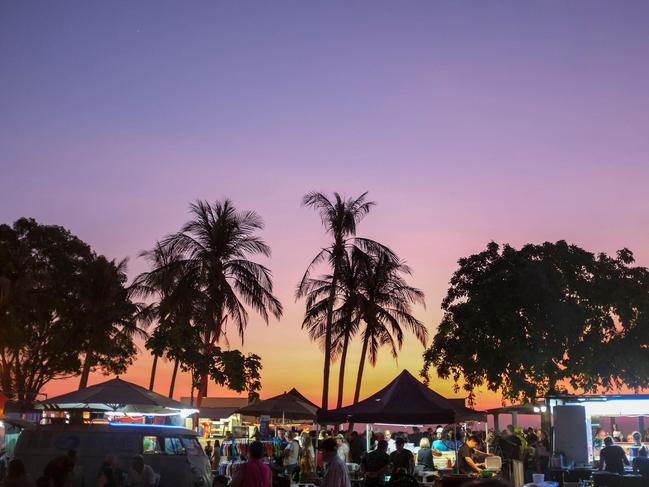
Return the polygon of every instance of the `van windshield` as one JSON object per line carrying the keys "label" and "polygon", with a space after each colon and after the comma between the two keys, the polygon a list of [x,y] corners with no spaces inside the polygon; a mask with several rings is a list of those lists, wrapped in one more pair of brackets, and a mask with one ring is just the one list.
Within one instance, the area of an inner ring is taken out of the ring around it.
{"label": "van windshield", "polygon": [[181,439],[182,443],[186,450],[188,455],[192,456],[205,455],[196,437],[190,436],[182,436]]}

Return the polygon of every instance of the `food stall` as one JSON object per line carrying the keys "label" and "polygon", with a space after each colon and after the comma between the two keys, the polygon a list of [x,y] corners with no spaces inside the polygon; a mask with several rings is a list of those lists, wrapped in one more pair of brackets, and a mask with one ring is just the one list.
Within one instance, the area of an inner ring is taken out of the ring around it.
{"label": "food stall", "polygon": [[[649,416],[649,394],[622,394],[620,395],[559,395],[548,397],[548,401],[555,422],[555,451],[560,452],[562,439],[566,433],[566,428],[557,427],[557,412],[566,407],[579,407],[583,408],[586,436],[580,442],[581,447],[580,458],[587,457],[588,464],[598,461],[601,448],[601,438],[597,438],[596,432],[600,429],[603,418],[636,418],[637,423],[634,429],[642,434],[642,440],[644,440],[644,416]],[[615,442],[622,447],[631,459],[635,456],[639,447],[635,448],[633,443],[626,434],[624,439]],[[641,446],[649,447],[649,442],[641,441]],[[565,458],[569,462],[575,458]],[[611,431],[607,431],[608,435],[611,435]]]}
{"label": "food stall", "polygon": [[[366,423],[367,450],[370,450],[369,440],[372,424],[387,424],[405,426],[411,426],[429,424],[442,424],[453,425],[472,420],[487,420],[484,414],[466,407],[463,401],[451,401],[433,391],[414,377],[405,369],[401,374],[381,390],[356,404],[328,411],[321,411],[318,416],[319,424]],[[452,477],[457,475],[457,451],[447,452],[445,459],[435,461],[442,468],[438,471],[443,476]],[[429,480],[439,473],[427,472],[420,472],[423,481]],[[415,455],[419,445],[411,445],[412,450]]]}
{"label": "food stall", "polygon": [[[220,442],[231,435],[240,438],[247,438],[249,435],[248,429],[244,424],[245,418],[235,412],[241,407],[245,406],[249,403],[247,398],[231,397],[204,397],[198,415],[198,432],[203,444],[208,440],[212,441],[217,440]],[[186,423],[186,427],[193,429],[193,418],[187,418]],[[185,404],[191,404],[191,398],[187,397],[181,397],[181,402]]]}
{"label": "food stall", "polygon": [[[598,463],[602,437],[610,435],[610,431],[597,438],[595,434],[598,430],[603,418],[636,418],[638,429],[642,430],[644,416],[649,414],[649,395],[637,394],[605,395],[553,395],[545,398],[552,416],[553,444],[553,455],[550,468],[550,477],[557,480],[577,482],[581,480],[592,479],[596,482],[601,482],[600,476],[610,476],[615,474],[594,471]],[[632,473],[631,467],[627,467],[626,474],[615,480],[615,484],[622,487],[646,485],[646,479]],[[631,441],[616,441],[625,451],[631,461],[641,445],[649,447],[649,443],[641,441],[636,449]]]}

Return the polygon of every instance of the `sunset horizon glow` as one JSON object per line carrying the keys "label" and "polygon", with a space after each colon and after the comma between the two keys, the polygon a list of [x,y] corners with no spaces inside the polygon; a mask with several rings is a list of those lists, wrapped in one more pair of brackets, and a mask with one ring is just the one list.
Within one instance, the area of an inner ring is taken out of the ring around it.
{"label": "sunset horizon glow", "polygon": [[[359,225],[357,234],[387,244],[414,269],[407,282],[425,292],[427,308],[417,307],[414,315],[428,326],[431,339],[442,316],[440,305],[460,258],[482,251],[490,241],[514,245],[564,240],[596,253],[631,248],[639,265],[649,266],[649,62],[649,2],[576,1],[555,4],[511,1],[464,4],[456,2],[287,2],[278,3],[120,2],[4,2],[0,7],[0,133],[1,159],[0,224],[29,216],[44,224],[62,225],[109,259],[128,258],[130,279],[148,268],[138,254],[189,220],[189,204],[199,199],[212,202],[229,197],[239,210],[256,210],[266,223],[261,235],[273,250],[272,258],[258,260],[273,271],[275,292],[284,306],[284,317],[267,325],[252,311],[243,346],[233,331],[230,346],[262,356],[262,398],[296,388],[316,404],[321,400],[323,353],[301,328],[305,301],[295,301],[295,287],[314,255],[330,241],[316,213],[299,205],[303,194],[313,190],[355,197],[365,191],[377,205]],[[418,378],[424,347],[408,334],[397,362],[382,350],[376,369],[366,365],[361,398],[376,392],[405,368]],[[141,344],[137,360],[122,378],[148,387],[151,357]],[[360,353],[357,339],[348,359],[344,405],[351,401]],[[172,365],[164,360],[158,367],[155,391],[167,395]],[[446,397],[464,397],[451,381],[432,378],[431,387]],[[50,396],[76,389],[79,378],[49,383],[43,391]],[[499,406],[499,395],[481,389],[476,407]],[[175,398],[191,394],[188,374],[179,372]],[[336,405],[338,363],[332,367],[329,405]],[[210,383],[209,396],[236,396]],[[109,379],[94,373],[90,385]]]}

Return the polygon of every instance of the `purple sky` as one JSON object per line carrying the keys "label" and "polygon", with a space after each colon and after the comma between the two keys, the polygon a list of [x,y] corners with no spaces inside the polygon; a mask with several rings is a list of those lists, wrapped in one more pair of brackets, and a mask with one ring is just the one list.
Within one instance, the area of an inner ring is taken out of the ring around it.
{"label": "purple sky", "polygon": [[[265,218],[278,294],[286,306],[286,318],[265,328],[254,318],[245,347],[264,356],[266,393],[297,385],[314,398],[319,394],[320,354],[299,330],[303,304],[293,302],[293,288],[311,257],[325,241],[317,216],[298,205],[302,194],[313,189],[358,194],[366,189],[379,204],[360,228],[360,233],[391,245],[416,270],[412,282],[426,292],[428,308],[416,312],[433,330],[440,317],[439,305],[458,257],[481,250],[489,240],[518,244],[563,238],[598,252],[629,246],[643,265],[649,265],[649,3],[641,1],[489,2],[389,1],[323,2],[87,2],[2,2],[0,8],[0,222],[11,222],[22,215],[65,226],[111,258],[131,257],[132,273],[144,270],[136,255],[186,220],[188,201],[231,197],[238,207],[256,210]],[[384,355],[382,367],[367,374],[367,392],[384,383],[404,366],[416,372],[421,365],[421,347],[409,340],[398,366]],[[132,377],[145,380],[148,356],[137,362]],[[296,361],[311,374],[293,375]]]}

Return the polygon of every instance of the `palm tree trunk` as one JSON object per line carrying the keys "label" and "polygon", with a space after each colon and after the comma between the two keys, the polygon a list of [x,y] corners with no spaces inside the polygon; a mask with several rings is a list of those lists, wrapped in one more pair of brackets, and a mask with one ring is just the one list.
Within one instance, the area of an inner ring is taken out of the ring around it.
{"label": "palm tree trunk", "polygon": [[342,406],[344,387],[344,380],[346,363],[346,359],[350,337],[349,333],[347,333],[344,339],[343,348],[340,361],[340,366],[338,387],[338,391],[337,408],[340,408]]}
{"label": "palm tree trunk", "polygon": [[[169,398],[173,398],[173,394],[174,392],[176,379],[179,365],[179,361],[177,358],[174,363],[174,367],[173,370],[172,375],[169,392]],[[192,391],[192,395],[193,397],[193,393]]]}
{"label": "palm tree trunk", "polygon": [[0,353],[0,358],[2,363],[0,377],[1,377],[0,384],[4,392],[7,396],[11,397],[13,392],[13,386],[11,378],[11,367],[7,360],[4,350]]}
{"label": "palm tree trunk", "polygon": [[364,339],[363,344],[358,371],[353,404],[355,404],[359,401],[361,385],[368,346],[369,336],[366,336]]}
{"label": "palm tree trunk", "polygon": [[323,380],[322,402],[321,407],[323,411],[328,411],[328,404],[329,382],[330,378],[331,356],[332,326],[333,312],[337,282],[337,271],[338,265],[336,265],[334,270],[328,304],[326,322],[325,334]]}
{"label": "palm tree trunk", "polygon": [[206,372],[201,378],[201,380],[197,395],[196,407],[200,409],[202,403],[203,397],[207,397],[209,377]]}
{"label": "palm tree trunk", "polygon": [[[209,331],[206,332],[207,354],[211,357],[216,343],[219,339],[221,335],[221,331],[227,317],[224,317],[214,324],[214,335],[212,338],[212,333]],[[202,377],[197,397],[197,408],[200,408],[203,398],[208,396],[209,373],[207,370]]]}
{"label": "palm tree trunk", "polygon": [[150,378],[149,390],[153,392],[157,365],[158,359],[158,355],[154,353],[154,358],[153,360]]}
{"label": "palm tree trunk", "polygon": [[90,370],[92,363],[92,353],[87,349],[85,356],[85,361],[83,367],[79,385],[78,389],[81,390],[86,388],[88,383]]}

